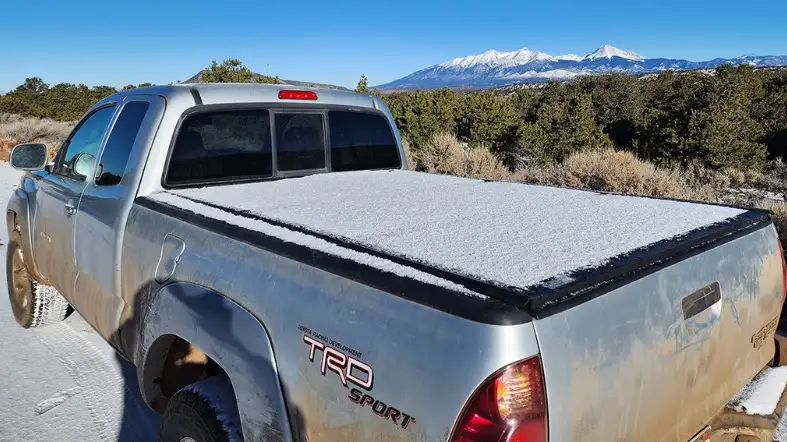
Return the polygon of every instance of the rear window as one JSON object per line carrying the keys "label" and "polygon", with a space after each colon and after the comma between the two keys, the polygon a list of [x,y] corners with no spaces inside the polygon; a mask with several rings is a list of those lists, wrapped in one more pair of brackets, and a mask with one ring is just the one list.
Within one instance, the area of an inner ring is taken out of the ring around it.
{"label": "rear window", "polygon": [[276,113],[275,118],[277,170],[286,171],[321,169],[326,168],[325,140],[323,124],[323,114],[293,113]]}
{"label": "rear window", "polygon": [[328,111],[272,111],[265,109],[220,111],[194,114],[185,118],[178,133],[171,155],[165,181],[169,185],[208,184],[212,182],[243,181],[275,177],[279,173],[318,170],[345,171],[369,169],[400,168],[401,164],[398,148],[388,120],[382,115],[363,112],[334,110]]}

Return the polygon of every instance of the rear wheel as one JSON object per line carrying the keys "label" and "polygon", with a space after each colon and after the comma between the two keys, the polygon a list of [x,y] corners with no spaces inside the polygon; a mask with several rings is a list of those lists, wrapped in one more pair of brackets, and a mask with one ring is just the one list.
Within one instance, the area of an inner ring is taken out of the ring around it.
{"label": "rear wheel", "polygon": [[68,302],[52,287],[41,284],[32,277],[25,263],[24,253],[21,244],[21,234],[17,228],[11,232],[7,250],[7,279],[9,298],[13,314],[18,324],[24,328],[30,328],[46,326],[63,320],[70,314],[72,310]]}
{"label": "rear wheel", "polygon": [[239,442],[243,440],[235,396],[228,377],[224,375],[209,378],[190,385],[180,390],[169,400],[162,420],[159,437],[159,442]]}

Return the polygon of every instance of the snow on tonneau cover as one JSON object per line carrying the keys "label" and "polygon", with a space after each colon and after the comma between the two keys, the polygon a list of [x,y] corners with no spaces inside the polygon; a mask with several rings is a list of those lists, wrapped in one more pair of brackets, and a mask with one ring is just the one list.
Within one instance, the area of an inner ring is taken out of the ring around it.
{"label": "snow on tonneau cover", "polygon": [[[522,289],[575,270],[604,264],[609,258],[745,213],[739,209],[666,200],[639,198],[515,183],[493,182],[400,170],[388,171],[367,171],[321,174],[275,181],[170,191],[174,195],[253,214],[406,258],[477,279]],[[160,194],[157,199],[178,205],[178,200]]]}
{"label": "snow on tonneau cover", "polygon": [[[479,281],[482,285],[465,284],[464,291],[494,296],[502,292],[517,294],[504,300],[524,305],[539,300],[535,293],[564,290],[593,280],[592,274],[608,276],[622,262],[634,266],[650,264],[649,269],[629,278],[603,282],[603,291],[592,285],[590,292],[532,311],[546,384],[550,440],[599,442],[639,440],[684,442],[699,431],[769,360],[774,350],[772,341],[755,339],[778,315],[781,302],[782,264],[774,228],[761,213],[720,206],[512,183],[494,182],[397,170],[330,173],[264,182],[167,191],[153,196],[158,201],[284,239],[401,274],[412,270],[413,278],[438,278],[430,282],[444,286],[464,281]],[[715,234],[714,247],[704,248],[703,241]],[[376,251],[373,257],[358,250]]]}

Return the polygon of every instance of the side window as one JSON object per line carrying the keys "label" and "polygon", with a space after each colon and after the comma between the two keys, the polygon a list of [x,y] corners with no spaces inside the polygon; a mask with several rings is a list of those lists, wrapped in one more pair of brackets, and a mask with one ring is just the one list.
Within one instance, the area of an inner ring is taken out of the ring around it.
{"label": "side window", "polygon": [[63,152],[52,173],[84,181],[94,168],[96,157],[101,145],[101,141],[115,111],[115,106],[110,106],[96,111],[85,120],[62,148]]}
{"label": "side window", "polygon": [[275,118],[277,170],[282,171],[308,170],[326,168],[325,155],[323,114],[296,114],[276,113]]}
{"label": "side window", "polygon": [[130,154],[150,104],[142,101],[132,101],[125,105],[112,129],[101,157],[100,163],[102,167],[99,171],[100,175],[96,180],[96,185],[116,185],[120,183],[126,169]]}

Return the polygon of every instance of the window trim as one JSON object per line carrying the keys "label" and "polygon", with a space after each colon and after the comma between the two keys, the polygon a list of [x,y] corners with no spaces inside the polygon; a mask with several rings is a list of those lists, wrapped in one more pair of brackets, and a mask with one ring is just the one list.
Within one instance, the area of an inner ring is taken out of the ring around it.
{"label": "window trim", "polygon": [[[113,106],[115,109],[111,118],[102,135],[101,141],[98,154],[103,151],[109,131],[114,125],[114,121],[117,114],[117,102],[113,101],[101,105],[89,110],[75,126],[61,145],[53,161],[51,175],[56,176],[62,179],[68,179],[77,182],[83,182],[90,185],[89,177],[83,180],[79,180],[73,176],[60,173],[58,173],[58,169],[64,160],[65,155],[69,145],[75,135],[91,117],[100,111]],[[98,160],[96,160],[96,165],[98,164]]]}
{"label": "window trim", "polygon": [[[269,181],[315,174],[332,172],[330,155],[331,155],[328,112],[333,111],[345,111],[372,114],[383,118],[391,131],[391,135],[396,143],[399,164],[397,168],[403,167],[404,161],[401,148],[394,129],[388,117],[381,109],[338,104],[299,103],[250,102],[252,103],[238,103],[202,104],[193,106],[183,111],[179,118],[170,141],[159,184],[166,190],[209,186],[213,187],[224,185]],[[196,114],[230,111],[249,111],[252,110],[268,110],[270,119],[272,156],[272,175],[266,175],[248,176],[236,179],[214,180],[194,180],[182,181],[174,184],[167,181],[172,156],[177,139],[187,118]],[[278,171],[276,158],[275,113],[323,113],[323,136],[325,141],[326,163],[326,168],[291,171]],[[386,170],[391,168],[369,169],[372,170]]]}

